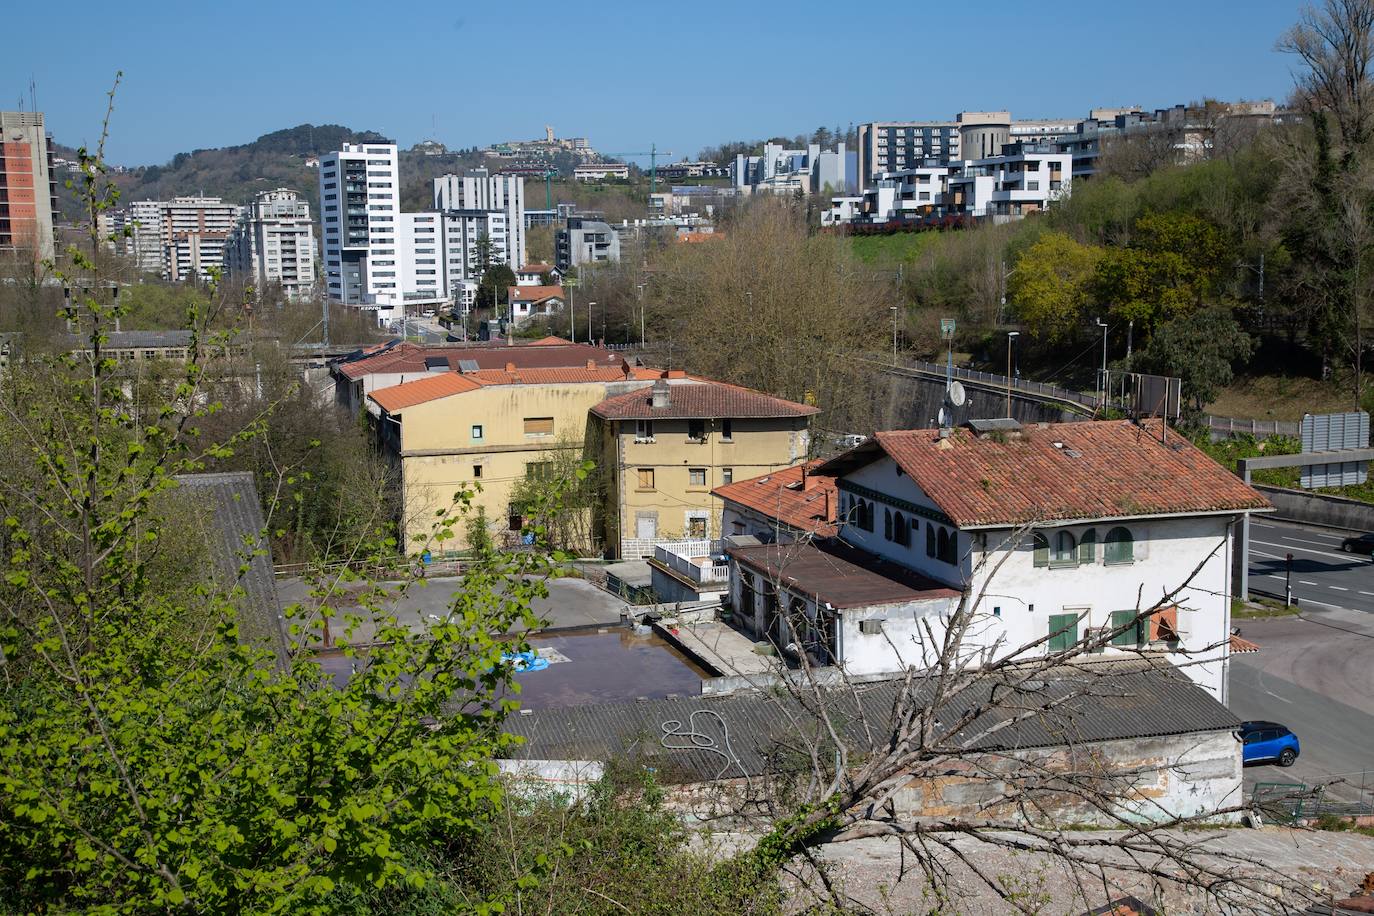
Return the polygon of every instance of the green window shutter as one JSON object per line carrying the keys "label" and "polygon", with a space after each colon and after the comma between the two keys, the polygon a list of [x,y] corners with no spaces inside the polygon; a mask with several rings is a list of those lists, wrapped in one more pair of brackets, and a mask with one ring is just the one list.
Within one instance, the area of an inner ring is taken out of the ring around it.
{"label": "green window shutter", "polygon": [[[1033,565],[1036,567],[1047,567],[1049,563],[1049,546],[1048,541],[1044,534],[1036,532],[1033,537]],[[927,531],[929,542],[930,529],[928,526]]]}
{"label": "green window shutter", "polygon": [[1077,626],[1079,618],[1077,614],[1049,615],[1049,628],[1050,638],[1048,642],[1049,651],[1061,651],[1067,649],[1078,641]]}
{"label": "green window shutter", "polygon": [[1095,562],[1096,535],[1095,529],[1090,529],[1083,533],[1078,546],[1078,562],[1081,564],[1091,564]]}
{"label": "green window shutter", "polygon": [[1113,611],[1111,615],[1111,626],[1113,634],[1111,641],[1112,646],[1133,647],[1140,645],[1141,627],[1140,620],[1131,625],[1132,621],[1138,616],[1134,610],[1123,610],[1121,611]]}
{"label": "green window shutter", "polygon": [[1129,530],[1123,527],[1117,527],[1110,530],[1105,538],[1104,557],[1104,563],[1133,563],[1133,538]]}

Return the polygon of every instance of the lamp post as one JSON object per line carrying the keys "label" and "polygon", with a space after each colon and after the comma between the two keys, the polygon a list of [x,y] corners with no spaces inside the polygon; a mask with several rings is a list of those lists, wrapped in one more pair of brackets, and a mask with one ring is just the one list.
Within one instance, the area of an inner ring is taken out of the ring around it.
{"label": "lamp post", "polygon": [[1095,318],[1096,326],[1103,328],[1103,343],[1101,373],[1099,381],[1101,393],[1100,406],[1105,412],[1108,386],[1107,381],[1107,366],[1108,324],[1104,322],[1099,318]]}
{"label": "lamp post", "polygon": [[588,305],[588,320],[587,325],[588,339],[588,343],[594,345],[595,341],[593,337],[593,310],[596,304],[595,301],[589,300]]}
{"label": "lamp post", "polygon": [[890,306],[890,310],[892,317],[893,326],[892,349],[892,364],[895,368],[897,364],[898,334],[898,306]]}
{"label": "lamp post", "polygon": [[1007,365],[1006,388],[1006,417],[1012,418],[1011,400],[1012,394],[1012,352],[1014,339],[1019,336],[1019,331],[1009,331],[1007,334]]}
{"label": "lamp post", "polygon": [[644,284],[640,282],[638,289],[640,303],[641,319],[641,350],[645,347],[646,343],[645,321]]}

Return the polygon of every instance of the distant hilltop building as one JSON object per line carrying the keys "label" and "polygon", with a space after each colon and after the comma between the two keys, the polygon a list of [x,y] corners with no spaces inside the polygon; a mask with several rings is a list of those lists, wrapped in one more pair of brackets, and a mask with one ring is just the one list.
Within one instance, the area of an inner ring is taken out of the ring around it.
{"label": "distant hilltop building", "polygon": [[51,139],[45,128],[43,112],[0,112],[0,250],[24,250],[32,252],[35,261],[54,258],[55,254],[54,215],[57,210],[56,185]]}
{"label": "distant hilltop building", "polygon": [[553,126],[545,126],[545,138],[532,140],[513,140],[495,144],[482,152],[489,157],[505,159],[526,159],[531,158],[543,161],[551,161],[554,154],[559,153],[571,154],[583,162],[595,161],[602,158],[591,146],[588,140],[582,137],[566,138],[556,138]]}
{"label": "distant hilltop building", "polygon": [[185,196],[166,201],[138,201],[131,204],[126,216],[134,229],[129,248],[141,271],[155,273],[172,282],[207,280],[212,269],[223,267],[226,243],[238,220],[240,208],[217,197]]}
{"label": "distant hilltop building", "polygon": [[310,295],[315,285],[315,237],[309,204],[294,191],[284,188],[257,193],[252,204],[245,208],[226,243],[225,268],[229,277],[244,278],[260,289],[268,284],[277,283],[290,299],[304,299]]}

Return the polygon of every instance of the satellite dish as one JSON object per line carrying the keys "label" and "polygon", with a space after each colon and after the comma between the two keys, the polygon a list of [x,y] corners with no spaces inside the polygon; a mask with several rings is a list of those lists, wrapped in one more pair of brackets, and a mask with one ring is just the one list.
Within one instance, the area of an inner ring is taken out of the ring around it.
{"label": "satellite dish", "polygon": [[966,393],[964,387],[959,381],[952,381],[949,391],[949,398],[952,405],[956,407],[964,406],[966,400]]}
{"label": "satellite dish", "polygon": [[945,408],[941,407],[938,412],[938,425],[942,428],[947,425],[947,412]]}

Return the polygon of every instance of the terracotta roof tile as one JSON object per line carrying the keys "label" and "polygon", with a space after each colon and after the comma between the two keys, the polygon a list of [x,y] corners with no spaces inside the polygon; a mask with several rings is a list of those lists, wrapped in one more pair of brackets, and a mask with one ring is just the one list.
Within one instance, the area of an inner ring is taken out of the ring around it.
{"label": "terracotta roof tile", "polygon": [[651,390],[643,389],[608,398],[592,408],[593,413],[606,419],[731,418],[776,418],[808,416],[819,412],[817,408],[774,397],[754,390],[719,382],[695,378],[670,382],[670,404],[666,407],[653,409]]}
{"label": "terracotta roof tile", "polygon": [[355,380],[372,374],[426,372],[426,358],[446,359],[451,369],[459,369],[459,360],[473,360],[483,369],[499,369],[512,362],[523,368],[584,366],[589,359],[602,366],[621,366],[625,360],[622,354],[584,343],[575,344],[557,337],[549,337],[531,343],[510,345],[503,342],[474,345],[453,344],[424,346],[404,341],[381,352],[338,364],[338,371],[347,378]]}
{"label": "terracotta roof tile", "polygon": [[1141,425],[1122,420],[1033,425],[1014,433],[977,437],[970,429],[955,429],[943,440],[936,429],[880,432],[870,441],[825,463],[823,470],[842,475],[885,452],[960,527],[1012,525],[1051,520],[1088,519],[1272,508],[1267,500],[1173,430],[1162,443],[1159,421]]}
{"label": "terracotta roof tile", "polygon": [[460,373],[444,372],[414,381],[372,392],[370,398],[390,414],[414,405],[480,388],[482,382]]}
{"label": "terracotta roof tile", "polygon": [[565,298],[565,292],[561,285],[519,286],[508,286],[508,301],[539,301],[551,297]]}
{"label": "terracotta roof tile", "polygon": [[[734,503],[776,520],[796,531],[832,538],[838,533],[837,514],[838,492],[833,475],[807,473],[803,490],[803,466],[799,465],[746,480],[737,481],[717,487],[711,492],[723,500]],[[809,472],[819,465],[818,461],[805,466]]]}

